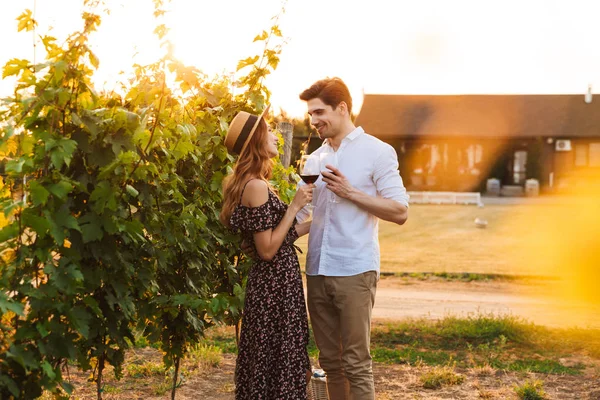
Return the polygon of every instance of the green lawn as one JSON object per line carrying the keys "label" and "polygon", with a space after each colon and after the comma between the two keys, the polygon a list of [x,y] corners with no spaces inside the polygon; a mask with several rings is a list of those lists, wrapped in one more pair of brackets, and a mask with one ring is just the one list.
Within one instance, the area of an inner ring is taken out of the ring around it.
{"label": "green lawn", "polygon": [[[455,205],[411,205],[409,212],[409,220],[402,226],[380,221],[381,270],[385,272],[445,272],[493,274],[556,276],[566,273],[591,273],[598,274],[600,262],[600,208],[592,202],[580,202],[564,206],[545,204],[489,205],[483,207]],[[304,252],[299,258],[304,266],[307,243],[305,236],[298,241]],[[474,221],[477,217],[488,221],[486,229],[477,228]]]}
{"label": "green lawn", "polygon": [[[465,318],[449,316],[437,321],[425,319],[406,319],[399,321],[377,321],[372,328],[371,347],[374,361],[380,363],[417,365],[421,363],[432,366],[442,366],[452,364],[462,368],[489,366],[495,369],[513,371],[525,371],[552,374],[580,375],[586,366],[578,361],[563,365],[566,358],[574,358],[578,355],[585,354],[592,360],[600,360],[600,331],[592,329],[558,329],[539,326],[517,317],[486,315],[479,314]],[[219,327],[209,332],[201,345],[221,349],[223,353],[236,352],[233,327]],[[318,351],[311,334],[309,353],[312,358],[318,358]]]}

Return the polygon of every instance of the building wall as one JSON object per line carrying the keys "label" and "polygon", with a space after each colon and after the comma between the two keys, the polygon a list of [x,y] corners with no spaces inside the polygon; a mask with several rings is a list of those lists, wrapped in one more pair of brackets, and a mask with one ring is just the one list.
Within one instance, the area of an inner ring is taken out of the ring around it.
{"label": "building wall", "polygon": [[483,191],[488,178],[495,177],[507,183],[511,172],[508,165],[510,156],[516,145],[512,140],[499,139],[457,138],[435,138],[387,139],[382,139],[395,148],[399,158],[399,169],[407,187],[411,190],[470,191]]}
{"label": "building wall", "polygon": [[[517,151],[527,151],[527,163],[524,179],[533,178],[539,180],[541,192],[567,191],[574,188],[596,184],[600,185],[600,137],[596,139],[587,139],[579,138],[571,139],[571,151],[556,151],[556,140],[545,137],[529,138],[496,138],[492,139],[470,138],[427,138],[419,137],[396,139],[382,137],[381,139],[394,147],[398,156],[400,173],[408,190],[457,191],[484,191],[488,178],[498,178],[503,185],[514,185],[514,158]],[[301,144],[305,142],[306,138],[295,138],[292,159],[297,158]],[[321,141],[317,136],[310,140],[309,153],[320,147]]]}
{"label": "building wall", "polygon": [[554,188],[558,191],[577,191],[600,185],[600,137],[596,139],[582,138],[574,138],[570,139],[570,150],[564,151],[556,151],[556,144],[554,147],[554,157],[552,166],[554,174]]}

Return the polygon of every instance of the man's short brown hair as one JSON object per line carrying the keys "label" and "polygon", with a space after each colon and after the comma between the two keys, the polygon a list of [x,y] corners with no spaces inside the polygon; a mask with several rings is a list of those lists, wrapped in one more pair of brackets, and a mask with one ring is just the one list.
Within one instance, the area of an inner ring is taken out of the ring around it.
{"label": "man's short brown hair", "polygon": [[331,106],[334,110],[341,102],[345,102],[348,108],[349,115],[352,111],[352,98],[346,85],[340,78],[335,77],[331,78],[327,78],[317,81],[309,88],[303,91],[299,96],[301,100],[308,101],[317,98],[327,105]]}

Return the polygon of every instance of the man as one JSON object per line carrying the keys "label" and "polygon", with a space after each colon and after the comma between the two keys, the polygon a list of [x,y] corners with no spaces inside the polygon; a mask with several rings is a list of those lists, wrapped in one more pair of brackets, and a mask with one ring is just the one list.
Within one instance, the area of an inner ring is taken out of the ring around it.
{"label": "man", "polygon": [[[399,173],[397,156],[393,147],[366,133],[351,121],[352,101],[348,88],[340,78],[327,78],[317,82],[300,94],[300,99],[306,101],[311,123],[324,141],[322,146],[311,154],[322,159],[324,154],[335,152],[338,166],[330,164],[321,167],[322,177],[317,183],[313,200],[314,205],[306,265],[308,308],[316,342],[320,352],[319,363],[327,374],[328,392],[331,400],[371,400],[375,398],[370,348],[370,329],[371,315],[379,273],[378,218],[404,225],[408,215],[408,196]],[[301,220],[308,218],[308,211],[298,215]]]}

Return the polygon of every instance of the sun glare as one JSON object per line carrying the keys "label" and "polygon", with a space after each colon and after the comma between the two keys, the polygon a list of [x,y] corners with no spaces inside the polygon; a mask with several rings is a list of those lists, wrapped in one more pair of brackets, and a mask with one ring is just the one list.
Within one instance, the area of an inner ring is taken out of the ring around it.
{"label": "sun glare", "polygon": [[516,266],[527,266],[528,270],[536,271],[537,275],[557,277],[561,280],[561,293],[555,293],[568,301],[584,302],[600,305],[600,294],[597,287],[600,280],[600,207],[596,197],[587,193],[571,192],[565,196],[555,199],[553,203],[537,205],[529,208],[527,213],[521,215],[513,234],[520,238],[519,244],[509,255]]}

